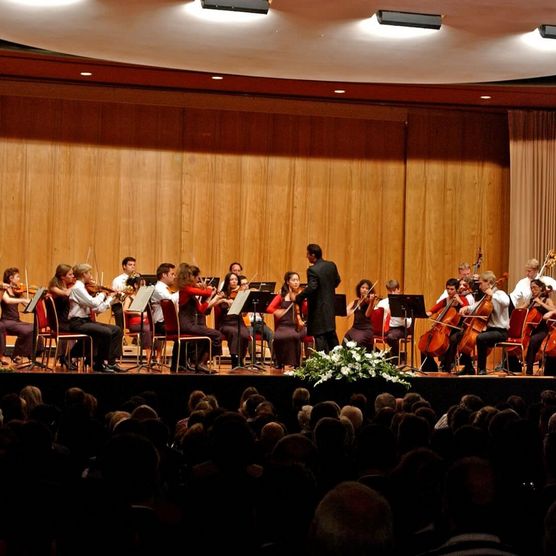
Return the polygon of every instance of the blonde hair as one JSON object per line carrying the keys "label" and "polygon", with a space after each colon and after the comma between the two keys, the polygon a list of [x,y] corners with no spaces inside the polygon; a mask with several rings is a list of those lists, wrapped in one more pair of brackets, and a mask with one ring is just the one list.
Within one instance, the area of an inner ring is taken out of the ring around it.
{"label": "blonde hair", "polygon": [[74,265],[73,269],[74,275],[76,279],[80,279],[85,273],[90,271],[91,269],[92,271],[92,266],[88,264],[84,263]]}
{"label": "blonde hair", "polygon": [[496,282],[496,278],[495,274],[491,271],[485,271],[480,275],[480,279],[487,282],[492,285]]}

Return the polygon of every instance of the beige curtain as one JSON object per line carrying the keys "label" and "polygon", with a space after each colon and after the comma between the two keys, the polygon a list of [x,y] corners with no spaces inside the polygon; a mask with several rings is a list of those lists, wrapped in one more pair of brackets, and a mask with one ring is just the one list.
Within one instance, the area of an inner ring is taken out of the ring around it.
{"label": "beige curtain", "polygon": [[[534,256],[542,265],[548,252],[556,247],[556,112],[534,111],[509,111],[510,158],[510,247],[509,262],[510,284],[514,284],[523,275],[525,262]],[[544,274],[556,276],[555,268],[549,269]]]}

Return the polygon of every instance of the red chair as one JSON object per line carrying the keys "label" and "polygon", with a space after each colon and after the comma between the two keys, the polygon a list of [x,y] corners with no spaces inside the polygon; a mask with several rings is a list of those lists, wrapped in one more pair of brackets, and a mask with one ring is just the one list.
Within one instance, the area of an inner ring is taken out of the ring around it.
{"label": "red chair", "polygon": [[[93,339],[90,335],[74,332],[68,332],[60,331],[58,317],[54,300],[50,295],[45,298],[45,306],[49,329],[49,342],[48,353],[50,353],[53,341],[55,343],[54,364],[52,370],[54,370],[57,362],[60,342],[66,340],[65,344],[66,351],[69,351],[69,343],[67,340],[79,340],[83,342],[83,349],[81,357],[83,361],[82,369],[85,373],[86,367],[85,359],[87,356],[91,366],[93,362]],[[90,344],[88,353],[85,352],[86,343]],[[69,352],[65,356],[69,361]]]}
{"label": "red chair", "polygon": [[523,340],[526,324],[528,309],[526,308],[519,308],[513,310],[510,317],[510,321],[508,333],[508,337],[506,341],[496,343],[493,347],[493,365],[496,369],[495,353],[496,355],[496,348],[503,348],[503,353],[502,360],[510,353],[519,359],[522,369],[522,374],[525,370],[524,359],[524,347]]}
{"label": "red chair", "polygon": [[388,320],[390,319],[385,318],[385,311],[383,307],[380,307],[373,310],[370,317],[374,340],[374,347],[378,348],[380,345],[382,350],[388,349],[388,345],[386,342],[386,335],[388,328]]}
{"label": "red chair", "polygon": [[181,333],[180,328],[177,308],[174,302],[168,299],[162,299],[160,303],[164,318],[165,335],[162,339],[163,343],[163,352],[162,356],[164,361],[166,354],[167,341],[177,342],[178,347],[177,352],[177,364],[179,365],[181,349],[181,344],[185,343],[186,357],[187,359],[187,349],[188,343],[192,342],[207,341],[209,345],[209,356],[208,365],[212,370],[212,339],[208,336],[200,336]]}

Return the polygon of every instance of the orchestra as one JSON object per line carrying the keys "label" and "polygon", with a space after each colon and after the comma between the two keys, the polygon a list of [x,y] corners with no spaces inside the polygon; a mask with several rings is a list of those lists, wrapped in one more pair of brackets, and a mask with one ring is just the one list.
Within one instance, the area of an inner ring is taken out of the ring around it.
{"label": "orchestra", "polygon": [[[445,281],[445,291],[426,313],[430,318],[430,328],[419,337],[418,349],[421,353],[421,371],[449,373],[453,375],[474,374],[487,374],[487,358],[494,345],[507,340],[512,309],[526,309],[527,315],[522,339],[523,353],[515,349],[507,349],[508,369],[528,375],[547,373],[554,374],[556,326],[553,287],[556,281],[544,272],[556,263],[556,254],[551,250],[542,266],[536,258],[529,259],[525,266],[525,275],[508,294],[501,288],[501,282],[491,270],[478,274],[482,254],[479,249],[476,264],[460,263],[457,277]],[[198,266],[185,263],[178,264],[161,263],[156,271],[156,283],[150,303],[149,315],[130,315],[126,330],[141,333],[141,347],[147,351],[149,363],[153,335],[164,334],[164,322],[159,300],[170,299],[176,304],[182,333],[211,337],[213,357],[221,356],[224,339],[232,368],[240,368],[255,330],[248,314],[228,314],[238,293],[251,284],[235,261],[217,288],[202,280]],[[73,331],[90,335],[93,339],[95,356],[91,365],[95,372],[120,372],[123,326],[98,322],[94,316],[121,304],[126,312],[144,281],[137,271],[135,258],[127,257],[122,260],[123,273],[115,278],[110,288],[93,281],[91,265],[58,264],[45,292],[53,299],[61,331]],[[299,296],[303,290],[299,272],[287,271],[280,291],[259,319],[271,339],[273,364],[276,369],[291,370],[301,365],[303,344],[307,336],[308,303]],[[33,324],[20,320],[19,311],[29,303],[37,288],[23,284],[18,267],[9,267],[4,272],[2,290],[0,328],[0,349],[1,365],[14,367],[33,358],[36,349]],[[410,319],[390,315],[388,295],[380,298],[371,279],[360,279],[355,288],[355,296],[347,306],[346,315],[352,322],[341,341],[345,345],[350,340],[370,352],[377,349],[373,336],[372,317],[376,309],[384,309],[384,341],[394,360],[398,357],[400,339],[406,337],[415,324]],[[170,367],[173,372],[213,373],[208,348],[201,343],[187,359],[173,360]],[[390,279],[384,285],[387,294],[401,294],[400,282]],[[66,356],[61,356],[58,363],[69,370],[76,368],[66,349]],[[16,336],[9,359],[6,344],[6,336]]]}

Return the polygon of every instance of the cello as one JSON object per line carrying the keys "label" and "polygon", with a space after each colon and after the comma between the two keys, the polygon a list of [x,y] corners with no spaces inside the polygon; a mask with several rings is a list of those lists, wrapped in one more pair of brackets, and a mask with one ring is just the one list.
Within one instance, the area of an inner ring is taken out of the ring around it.
{"label": "cello", "polygon": [[456,302],[455,295],[447,301],[445,307],[439,312],[431,317],[435,323],[430,330],[421,336],[418,345],[419,350],[426,355],[434,357],[440,357],[448,350],[450,343],[450,338],[451,328],[456,328],[460,318],[459,312],[455,306]]}
{"label": "cello", "polygon": [[556,357],[556,319],[549,319],[548,323],[550,326],[548,334],[544,340],[539,351],[543,354],[543,358],[546,357]]}
{"label": "cello", "polygon": [[[486,330],[489,318],[493,310],[492,295],[485,294],[472,311],[466,316],[468,320],[465,324],[466,328],[458,345],[458,352],[464,354],[471,356],[475,348],[477,336]],[[493,286],[497,286],[508,277],[506,272],[502,277],[487,286],[487,290]]]}

